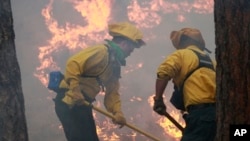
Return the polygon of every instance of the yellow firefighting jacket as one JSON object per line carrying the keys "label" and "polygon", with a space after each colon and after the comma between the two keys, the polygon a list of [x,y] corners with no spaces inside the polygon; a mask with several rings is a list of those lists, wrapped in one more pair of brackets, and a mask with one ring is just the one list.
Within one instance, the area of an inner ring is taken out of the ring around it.
{"label": "yellow firefighting jacket", "polygon": [[68,88],[69,90],[63,99],[63,101],[69,105],[74,105],[73,101],[70,96],[67,95],[68,92],[72,94],[72,89],[78,86],[80,86],[81,91],[90,98],[94,99],[100,91],[100,82],[98,82],[95,76],[99,76],[99,78],[103,84],[105,86],[106,90],[104,98],[104,104],[107,110],[112,113],[121,112],[121,105],[120,96],[118,92],[119,86],[120,70],[118,65],[117,67],[117,62],[113,56],[109,54],[108,48],[104,45],[98,45],[87,48],[68,59],[66,66],[66,70],[64,76],[64,80],[60,83],[60,88]]}
{"label": "yellow firefighting jacket", "polygon": [[[179,87],[183,82],[183,81],[188,73],[192,70],[198,67],[199,63],[199,59],[197,59],[197,55],[191,50],[194,50],[202,54],[205,54],[205,52],[201,51],[198,47],[194,46],[190,46],[185,49],[183,49],[177,50],[165,59],[162,64],[158,67],[157,74],[158,79],[165,79],[169,78],[169,77],[173,79],[173,83]],[[215,91],[216,87],[215,78],[215,71],[208,68],[203,67],[195,71],[185,82],[184,88],[183,89],[184,104],[186,108],[188,105],[206,103],[210,103],[215,102]],[[214,67],[215,69],[215,63],[213,60]]]}

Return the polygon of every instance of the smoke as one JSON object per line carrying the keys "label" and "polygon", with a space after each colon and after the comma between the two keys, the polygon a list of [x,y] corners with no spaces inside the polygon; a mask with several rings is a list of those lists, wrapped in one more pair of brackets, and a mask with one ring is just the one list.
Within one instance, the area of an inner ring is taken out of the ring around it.
{"label": "smoke", "polygon": [[[168,9],[155,7],[163,2],[159,0],[144,0],[136,3],[145,10],[140,14],[152,13],[147,15],[150,18],[142,19],[143,24],[149,23],[153,27],[141,27],[145,35],[147,46],[135,50],[127,60],[128,66],[122,68],[121,91],[122,104],[127,121],[163,140],[174,140],[156,121],[161,117],[154,113],[148,100],[154,93],[154,84],[156,76],[156,69],[166,56],[171,53],[174,49],[169,39],[169,35],[172,30],[177,30],[184,27],[194,27],[200,29],[206,42],[207,48],[213,51],[212,57],[214,58],[215,43],[214,40],[214,25],[212,9],[207,10],[208,0],[196,0],[183,2],[180,0],[168,0],[166,4]],[[53,36],[48,29],[46,24],[45,19],[42,15],[42,10],[51,2],[48,0],[11,0],[14,23],[14,28],[16,37],[15,41],[18,59],[21,70],[22,84],[23,92],[25,99],[25,105],[29,136],[31,141],[66,141],[61,125],[54,111],[54,106],[53,99],[56,95],[49,91],[46,87],[35,75],[37,72],[37,68],[41,65],[38,57],[40,52],[39,47],[49,45],[49,39]],[[53,18],[58,21],[59,26],[65,26],[68,21],[75,25],[86,26],[86,19],[82,18],[81,14],[73,9],[70,0],[63,0],[59,1],[55,0],[52,4],[53,10]],[[135,0],[126,1],[120,0],[109,0],[112,5],[111,16],[113,21],[119,21],[130,20],[128,13],[133,10],[126,8],[135,4]],[[58,66],[64,70],[65,62],[69,56],[75,53],[61,47],[63,49],[51,54]],[[132,140],[132,138],[124,136],[132,134],[130,129],[125,128],[112,130],[118,135],[122,136],[122,140]],[[110,121],[100,114],[95,112],[97,119],[97,125],[104,125],[98,121]],[[172,90],[172,86],[170,83],[165,94],[167,103]],[[138,133],[134,140],[146,140],[147,138]],[[101,104],[98,105],[103,108],[102,102],[103,96],[101,95],[96,98]],[[159,23],[149,20],[157,17],[158,15],[161,19]],[[89,40],[87,45],[94,44],[97,40]],[[169,110],[173,109],[171,104],[168,103]],[[186,5],[195,3],[191,8]],[[142,62],[142,67],[135,67]],[[206,6],[199,8],[199,4]],[[139,22],[133,21],[135,23],[140,26]],[[151,2],[151,6],[146,4]],[[102,35],[104,31],[100,33]]]}

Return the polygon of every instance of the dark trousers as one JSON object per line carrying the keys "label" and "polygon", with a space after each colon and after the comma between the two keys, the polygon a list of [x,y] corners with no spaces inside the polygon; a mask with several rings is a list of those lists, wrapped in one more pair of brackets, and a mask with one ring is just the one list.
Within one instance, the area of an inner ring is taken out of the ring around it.
{"label": "dark trousers", "polygon": [[186,127],[183,133],[183,135],[181,141],[214,141],[216,133],[216,111],[215,106],[207,106],[209,107],[204,107],[195,109],[195,108],[187,112],[190,114],[184,115],[184,117],[186,123]]}
{"label": "dark trousers", "polygon": [[92,108],[87,106],[75,106],[71,109],[69,109],[68,105],[67,105],[61,101],[64,94],[59,92],[54,100],[55,104],[55,109],[57,116],[62,124],[67,141],[99,141],[98,136],[96,131],[96,127],[92,112]]}

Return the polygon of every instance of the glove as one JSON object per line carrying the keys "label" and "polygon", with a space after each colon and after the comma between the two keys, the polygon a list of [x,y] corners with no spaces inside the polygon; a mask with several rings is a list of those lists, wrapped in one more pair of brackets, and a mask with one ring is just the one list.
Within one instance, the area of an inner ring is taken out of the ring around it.
{"label": "glove", "polygon": [[83,95],[79,86],[78,86],[74,88],[73,89],[72,91],[74,95],[73,99],[77,105],[83,105],[84,103],[83,102],[85,99]]}
{"label": "glove", "polygon": [[114,118],[112,119],[113,123],[121,125],[120,126],[121,129],[126,123],[126,120],[122,113],[121,112],[117,112],[114,114]]}
{"label": "glove", "polygon": [[75,104],[77,105],[81,105],[85,104],[83,102],[85,99],[82,93],[81,92],[80,87],[78,86],[74,88],[73,89],[68,91],[65,96],[62,100],[64,102],[72,108]]}
{"label": "glove", "polygon": [[154,101],[153,110],[160,115],[164,115],[166,112],[166,106],[163,101],[163,98],[157,99],[156,100],[154,96]]}

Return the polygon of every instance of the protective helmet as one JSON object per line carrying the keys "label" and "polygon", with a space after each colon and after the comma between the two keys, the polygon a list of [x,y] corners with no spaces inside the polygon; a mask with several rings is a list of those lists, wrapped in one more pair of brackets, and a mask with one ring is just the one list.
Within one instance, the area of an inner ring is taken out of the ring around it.
{"label": "protective helmet", "polygon": [[192,28],[182,28],[181,30],[177,31],[172,31],[170,35],[170,40],[171,38],[172,44],[173,44],[175,48],[179,49],[180,48],[181,36],[184,35],[196,41],[200,44],[201,49],[204,50],[205,48],[205,42],[200,31],[198,29]]}
{"label": "protective helmet", "polygon": [[109,34],[112,36],[121,36],[125,37],[138,44],[138,48],[139,47],[143,45],[145,45],[145,42],[141,39],[143,38],[143,34],[140,30],[130,23],[126,22],[119,22],[121,23],[109,24],[108,26]]}

